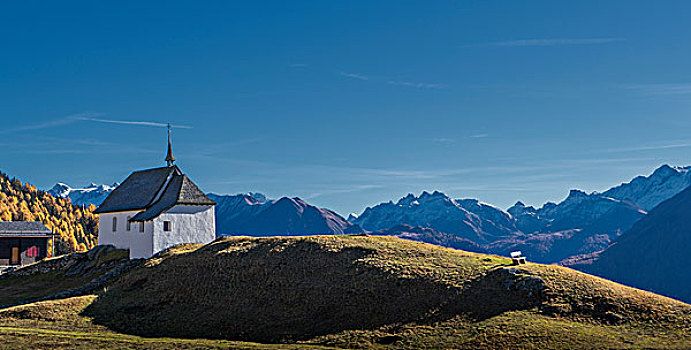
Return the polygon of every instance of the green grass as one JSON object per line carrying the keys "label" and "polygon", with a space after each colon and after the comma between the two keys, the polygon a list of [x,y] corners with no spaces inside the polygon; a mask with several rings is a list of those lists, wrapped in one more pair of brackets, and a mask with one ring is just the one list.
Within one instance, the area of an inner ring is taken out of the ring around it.
{"label": "green grass", "polygon": [[[533,264],[521,265],[522,273],[541,278],[548,289],[538,296],[505,288],[505,276],[496,272],[510,263],[508,258],[466,252],[388,237],[348,236],[318,236],[314,237],[243,238],[221,239],[207,246],[187,245],[172,249],[122,276],[99,295],[44,302],[0,310],[0,336],[9,343],[23,339],[38,347],[53,335],[71,347],[152,348],[203,348],[210,347],[249,348],[280,343],[287,347],[386,348],[536,349],[607,348],[691,348],[691,306],[683,303],[558,266]],[[50,282],[50,278],[34,276],[36,284]],[[213,340],[178,340],[170,337],[217,339]]]}
{"label": "green grass", "polygon": [[[86,350],[97,349],[305,349],[306,346],[275,344],[261,344],[245,342],[237,342],[214,340],[193,339],[145,338],[120,334],[106,334],[87,332],[75,332],[57,331],[34,328],[17,328],[0,326],[0,349],[6,349],[10,350],[21,349],[82,349]],[[324,349],[320,345],[315,349]]]}
{"label": "green grass", "polygon": [[[607,348],[638,349],[642,348],[659,349],[665,348],[688,349],[691,345],[688,335],[681,335],[668,332],[663,328],[655,328],[653,332],[642,332],[639,328],[624,326],[611,326],[595,323],[549,317],[532,311],[513,311],[482,321],[475,321],[460,317],[447,321],[429,325],[411,324],[389,327],[371,331],[355,330],[315,338],[305,343],[356,348],[382,348],[393,347],[403,349],[438,348],[450,347],[460,349],[498,349],[509,348],[532,349],[598,349]],[[378,343],[386,336],[393,336],[399,339],[396,343],[387,346]]]}
{"label": "green grass", "polygon": [[172,349],[302,349],[307,347],[287,344],[260,344],[248,342],[238,342],[218,340],[196,339],[148,338],[118,333],[100,325],[93,323],[92,319],[83,315],[82,311],[96,299],[95,294],[58,300],[41,302],[8,308],[0,310],[0,349],[58,348],[81,349]]}

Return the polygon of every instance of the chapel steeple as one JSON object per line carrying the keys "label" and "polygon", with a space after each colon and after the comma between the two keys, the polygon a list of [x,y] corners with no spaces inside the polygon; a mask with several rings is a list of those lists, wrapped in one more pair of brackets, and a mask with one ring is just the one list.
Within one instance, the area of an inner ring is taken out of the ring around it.
{"label": "chapel steeple", "polygon": [[173,166],[175,161],[175,157],[173,155],[171,137],[171,125],[169,124],[167,125],[168,131],[168,144],[167,155],[165,160],[167,164],[168,168]]}

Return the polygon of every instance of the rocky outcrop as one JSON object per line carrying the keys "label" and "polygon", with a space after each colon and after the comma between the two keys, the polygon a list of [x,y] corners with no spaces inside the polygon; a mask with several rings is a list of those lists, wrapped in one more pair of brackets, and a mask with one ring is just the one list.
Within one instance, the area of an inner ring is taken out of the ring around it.
{"label": "rocky outcrop", "polygon": [[13,269],[0,276],[0,278],[4,278],[18,276],[26,276],[36,274],[41,274],[56,271],[64,271],[67,276],[72,275],[94,273],[112,268],[127,259],[126,251],[118,250],[113,245],[100,245],[87,252],[69,254],[50,259],[47,259],[36,263]]}
{"label": "rocky outcrop", "polygon": [[[46,300],[59,299],[84,295],[97,291],[105,286],[109,282],[143,262],[143,260],[130,260],[128,251],[117,249],[111,245],[100,245],[87,252],[69,254],[42,261],[6,272],[0,275],[0,279],[15,277],[23,277],[56,272],[64,274],[65,278],[74,277],[80,277],[89,281],[78,287],[60,291],[47,296],[32,300],[26,300],[20,304],[23,304]],[[1,308],[13,305],[0,305]]]}
{"label": "rocky outcrop", "polygon": [[515,268],[507,268],[504,267],[496,269],[493,273],[499,274],[503,280],[502,286],[509,291],[515,291],[527,293],[529,297],[540,296],[547,288],[545,281],[531,272],[523,269]]}

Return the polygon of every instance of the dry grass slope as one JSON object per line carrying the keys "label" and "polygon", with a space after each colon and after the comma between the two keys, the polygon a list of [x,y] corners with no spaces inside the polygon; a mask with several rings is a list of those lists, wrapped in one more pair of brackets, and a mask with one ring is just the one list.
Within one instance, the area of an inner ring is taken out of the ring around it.
{"label": "dry grass slope", "polygon": [[186,246],[171,250],[120,279],[84,312],[98,323],[120,332],[145,336],[174,336],[215,338],[265,342],[306,342],[351,347],[390,343],[398,347],[446,346],[448,336],[457,344],[467,342],[470,348],[491,339],[520,339],[537,343],[536,336],[549,347],[565,342],[613,346],[631,344],[646,345],[650,341],[670,345],[691,346],[691,306],[673,300],[623,286],[561,267],[530,264],[518,270],[507,268],[509,261],[504,258],[460,251],[388,237],[343,236],[282,238],[227,238],[202,247]]}
{"label": "dry grass slope", "polygon": [[[277,343],[300,347],[307,346],[347,348],[534,348],[691,348],[691,306],[680,302],[557,266],[530,264],[514,269],[506,258],[460,251],[389,237],[345,236],[317,236],[281,238],[226,238],[205,246],[187,245],[174,248],[150,260],[117,279],[102,294],[33,304],[0,310],[0,336],[5,340],[28,339],[30,344],[41,344],[41,334],[74,334],[74,348],[91,341],[99,346],[125,347],[152,348],[165,344],[178,348],[205,348],[209,347],[250,348],[259,345],[245,342]],[[223,340],[178,340],[165,337],[217,339]]]}

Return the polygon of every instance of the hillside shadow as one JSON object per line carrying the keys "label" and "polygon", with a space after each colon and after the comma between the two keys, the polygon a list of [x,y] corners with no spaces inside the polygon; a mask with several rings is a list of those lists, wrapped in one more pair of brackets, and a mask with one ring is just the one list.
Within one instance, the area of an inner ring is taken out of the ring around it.
{"label": "hillside shadow", "polygon": [[545,298],[545,288],[543,280],[529,272],[509,265],[491,269],[486,273],[470,281],[460,294],[458,300],[458,309],[468,313],[472,318],[479,321],[491,318],[508,311],[525,310],[532,308],[541,304]]}
{"label": "hillside shadow", "polygon": [[92,317],[94,322],[122,333],[150,336],[221,338],[265,342],[279,342],[301,340],[352,329],[374,329],[385,325],[416,321],[424,318],[432,311],[452,299],[459,293],[445,285],[418,278],[403,278],[362,261],[373,254],[374,250],[358,247],[346,247],[331,251],[316,243],[307,241],[291,244],[276,240],[267,240],[245,249],[236,247],[244,242],[220,242],[202,248],[197,251],[167,258],[155,266],[138,268],[120,279],[85,310],[84,315]]}
{"label": "hillside shadow", "polygon": [[169,257],[154,266],[141,267],[122,277],[83,312],[95,322],[121,333],[153,337],[216,338],[273,343],[297,341],[348,330],[369,330],[388,325],[444,321],[461,314],[468,314],[477,319],[491,317],[506,311],[530,307],[534,303],[521,300],[521,294],[503,287],[504,277],[491,272],[476,279],[462,289],[421,277],[400,275],[384,266],[375,266],[367,261],[377,252],[363,247],[343,247],[332,250],[312,241],[241,240],[228,242],[221,241],[191,252]]}

